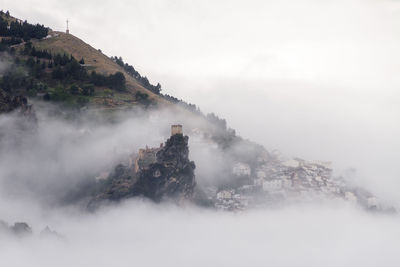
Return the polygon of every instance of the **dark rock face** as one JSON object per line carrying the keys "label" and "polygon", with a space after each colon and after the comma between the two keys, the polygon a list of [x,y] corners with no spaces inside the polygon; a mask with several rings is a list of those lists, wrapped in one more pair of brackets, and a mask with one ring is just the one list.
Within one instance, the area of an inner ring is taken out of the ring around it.
{"label": "dark rock face", "polygon": [[19,236],[32,234],[32,230],[28,224],[24,222],[17,222],[13,225],[15,226],[10,227],[10,228],[15,234]]}
{"label": "dark rock face", "polygon": [[15,225],[10,226],[5,222],[1,220],[0,221],[0,234],[9,234],[14,235],[20,237],[27,236],[32,234],[32,230],[30,226],[27,223],[23,222],[17,222],[13,224]]}
{"label": "dark rock face", "polygon": [[2,121],[0,128],[0,149],[4,150],[5,148],[12,150],[16,147],[20,146],[24,144],[29,141],[27,137],[36,133],[38,125],[37,120],[36,114],[33,108],[33,106],[28,104],[27,98],[21,95],[12,97],[1,89],[0,90],[0,116],[3,117],[3,114],[13,114],[8,118]]}
{"label": "dark rock face", "polygon": [[131,189],[131,193],[134,195],[143,195],[156,201],[160,201],[164,197],[184,199],[191,199],[193,195],[195,185],[196,185],[194,172],[195,166],[194,162],[189,160],[188,137],[181,134],[175,134],[168,139],[165,145],[156,155],[156,163],[150,164],[148,168],[143,170],[139,174],[138,180]]}
{"label": "dark rock face", "polygon": [[[15,222],[14,225],[9,225],[7,222],[0,220],[0,238],[3,236],[17,237],[20,238],[30,237],[34,235],[32,228],[25,222]],[[65,237],[61,235],[55,231],[51,230],[47,225],[46,228],[41,231],[39,236],[42,238],[51,238],[59,240],[65,240]]]}
{"label": "dark rock face", "polygon": [[28,104],[28,102],[27,98],[21,95],[16,96],[12,97],[1,89],[0,90],[0,114],[3,113],[7,113],[15,111],[29,122],[36,124],[37,120],[36,115],[34,111],[33,106]]}
{"label": "dark rock face", "polygon": [[135,172],[134,166],[127,168],[122,165],[118,165],[113,172],[100,188],[95,196],[89,204],[89,208],[95,208],[99,202],[106,200],[115,201],[137,196],[143,196],[151,199],[156,202],[160,201],[164,198],[174,199],[178,201],[187,199],[191,200],[193,196],[195,186],[196,186],[194,170],[195,166],[194,162],[189,160],[188,137],[181,134],[175,134],[168,139],[164,146],[160,148],[156,154],[155,162],[149,164]]}

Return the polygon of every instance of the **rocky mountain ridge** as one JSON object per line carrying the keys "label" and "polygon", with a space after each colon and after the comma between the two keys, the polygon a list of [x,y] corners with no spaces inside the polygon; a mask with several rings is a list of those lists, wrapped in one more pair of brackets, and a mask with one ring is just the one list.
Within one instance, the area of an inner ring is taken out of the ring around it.
{"label": "rocky mountain ridge", "polygon": [[[32,237],[34,234],[34,232],[29,224],[25,222],[15,222],[14,224],[10,225],[6,222],[2,220],[0,220],[0,237],[8,236],[21,238]],[[55,238],[60,241],[66,239],[61,235],[53,230],[51,230],[49,226],[46,226],[41,232],[40,230],[39,236],[43,238]]]}

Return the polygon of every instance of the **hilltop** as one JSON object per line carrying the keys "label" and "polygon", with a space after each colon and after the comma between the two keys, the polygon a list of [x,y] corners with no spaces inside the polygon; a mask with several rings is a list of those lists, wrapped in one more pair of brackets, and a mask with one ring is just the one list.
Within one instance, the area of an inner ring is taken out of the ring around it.
{"label": "hilltop", "polygon": [[[99,73],[106,75],[108,75],[120,72],[124,73],[126,81],[126,91],[115,97],[115,99],[131,100],[135,100],[135,94],[138,92],[148,95],[150,100],[158,103],[169,104],[162,97],[145,88],[139,83],[111,58],[102,53],[101,50],[94,48],[74,35],[56,31],[50,31],[49,34],[50,37],[45,39],[31,41],[34,47],[40,50],[46,50],[53,54],[67,54],[72,56],[77,59],[84,59],[85,67],[89,70],[94,70]],[[125,101],[125,103],[129,103],[129,101]]]}
{"label": "hilltop", "polygon": [[[189,105],[170,96],[161,94],[161,84],[152,85],[145,76],[140,75],[130,64],[124,63],[121,57],[110,57],[102,53],[100,49],[96,49],[79,38],[69,33],[54,31],[43,25],[34,25],[13,17],[7,12],[0,12],[0,49],[2,62],[7,62],[9,67],[2,80],[1,87],[7,90],[12,94],[22,93],[34,98],[38,97],[80,107],[89,105],[93,108],[122,109],[134,106],[175,106],[170,104],[179,102],[192,110],[194,105]],[[28,77],[23,73],[28,70]]]}
{"label": "hilltop", "polygon": [[32,100],[42,100],[75,110],[92,109],[110,112],[138,108],[152,109],[167,108],[183,117],[190,116],[197,119],[193,128],[200,128],[204,131],[208,132],[213,139],[224,147],[235,140],[241,140],[232,129],[227,128],[226,121],[213,114],[204,115],[196,105],[187,103],[172,96],[161,93],[161,84],[152,85],[146,76],[142,75],[131,65],[123,61],[121,57],[114,56],[110,57],[70,33],[59,32],[39,24],[34,25],[13,17],[9,14],[0,11],[0,60],[6,67],[0,75],[0,88],[11,98],[22,94]]}

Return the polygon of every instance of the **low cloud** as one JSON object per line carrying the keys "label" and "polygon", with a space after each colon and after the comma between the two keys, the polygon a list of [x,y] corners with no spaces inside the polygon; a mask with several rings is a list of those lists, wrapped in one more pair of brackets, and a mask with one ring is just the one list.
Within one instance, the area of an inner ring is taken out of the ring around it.
{"label": "low cloud", "polygon": [[[50,1],[7,1],[12,15],[46,24],[58,30],[64,30],[64,17],[71,20],[71,32],[107,54],[121,56],[152,81],[162,83],[165,92],[194,103],[207,112],[214,112],[228,120],[228,124],[242,136],[257,142],[271,150],[277,148],[287,155],[333,162],[337,173],[344,173],[356,183],[364,185],[373,192],[399,206],[399,131],[398,80],[399,42],[399,4],[395,1],[302,1],[288,0],[284,1],[223,1],[219,2],[153,1],[123,1],[118,3],[82,1],[73,4]],[[0,130],[3,134],[0,153],[0,218],[9,222],[28,221],[36,233],[48,225],[68,238],[65,242],[41,240],[34,237],[23,240],[0,239],[1,263],[7,266],[41,265],[50,266],[92,265],[101,266],[182,266],[228,265],[233,266],[400,266],[397,242],[400,236],[398,215],[389,216],[366,213],[339,201],[306,205],[296,205],[274,210],[255,210],[237,214],[211,211],[189,206],[155,205],[142,200],[131,200],[121,205],[102,209],[95,214],[82,213],[76,206],[60,206],[66,195],[82,182],[126,159],[129,154],[146,145],[157,146],[169,136],[169,124],[184,123],[184,131],[202,123],[167,110],[159,112],[121,114],[115,118],[116,123],[94,122],[88,114],[75,121],[61,121],[37,104],[39,122],[38,134],[16,136],[7,130],[14,117],[0,116]],[[196,162],[196,177],[200,185],[212,183],[224,178],[230,158],[198,136],[190,137],[190,158]]]}
{"label": "low cloud", "polygon": [[[204,138],[204,120],[187,112],[180,114],[173,110],[165,109],[149,111],[138,110],[111,114],[107,120],[103,119],[104,114],[99,114],[95,111],[76,113],[59,113],[59,108],[38,101],[35,106],[38,119],[38,124],[36,128],[23,132],[19,127],[20,118],[16,114],[12,114],[0,116],[0,165],[5,167],[0,169],[1,196],[30,199],[52,206],[57,206],[61,204],[70,204],[75,200],[80,200],[87,196],[94,184],[94,178],[103,172],[111,171],[119,163],[128,164],[128,156],[137,154],[138,150],[147,146],[156,148],[170,137],[170,125],[178,123],[183,124],[185,134],[190,136],[190,158],[196,162],[196,178],[199,186],[214,184],[225,179],[230,175],[232,158],[229,152],[223,152],[212,140]],[[72,119],[63,119],[64,116],[72,117]]]}
{"label": "low cloud", "polygon": [[[214,145],[188,129],[202,124],[186,114],[181,116],[169,110],[146,112],[140,111],[116,114],[112,123],[93,119],[99,116],[92,114],[80,114],[76,120],[64,120],[54,114],[53,108],[39,102],[35,104],[39,122],[36,133],[11,131],[7,125],[16,119],[13,114],[0,117],[0,128],[2,132],[0,159],[1,169],[0,173],[1,193],[0,212],[2,219],[10,223],[21,221],[27,221],[33,229],[34,234],[25,238],[3,237],[0,241],[2,256],[1,263],[7,266],[24,266],[28,264],[35,266],[70,266],[74,264],[105,266],[136,266],[183,266],[227,265],[234,266],[263,266],[267,264],[275,266],[320,266],[375,266],[379,264],[396,267],[400,262],[395,241],[400,235],[397,225],[399,221],[398,215],[380,215],[366,212],[339,200],[286,206],[281,208],[257,209],[239,213],[220,212],[188,205],[181,206],[165,203],[158,205],[143,199],[131,199],[112,206],[105,206],[93,213],[85,212],[79,205],[62,203],[64,196],[82,182],[126,159],[129,154],[146,145],[157,146],[168,137],[170,123],[183,123],[185,133],[191,135],[189,142],[191,159],[197,161],[196,178],[199,184],[215,183],[225,171],[230,162],[230,154],[225,154]],[[39,232],[47,226],[56,230],[64,239],[40,237]]]}
{"label": "low cloud", "polygon": [[95,214],[73,214],[63,211],[43,215],[40,219],[36,215],[32,216],[34,230],[42,228],[48,223],[68,238],[64,242],[51,239],[42,239],[36,236],[20,240],[1,239],[2,263],[7,266],[24,266],[28,264],[35,266],[70,266],[74,264],[102,266],[129,266],[133,265],[148,266],[204,266],[208,265],[237,266],[249,265],[254,266],[375,266],[383,264],[387,266],[397,266],[400,262],[395,241],[400,237],[398,216],[378,216],[361,211],[341,203],[328,203],[320,205],[290,207],[277,210],[255,210],[239,214],[233,213],[218,212],[191,207],[177,207],[166,204],[158,205],[136,200],[132,200],[113,208],[100,210]]}

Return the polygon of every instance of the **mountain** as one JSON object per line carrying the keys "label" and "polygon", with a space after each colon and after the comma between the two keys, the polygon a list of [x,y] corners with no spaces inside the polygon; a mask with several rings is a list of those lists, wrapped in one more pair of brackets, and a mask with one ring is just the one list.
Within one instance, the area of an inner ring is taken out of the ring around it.
{"label": "mountain", "polygon": [[[73,35],[52,30],[41,25],[33,25],[13,17],[8,13],[0,12],[0,50],[3,62],[7,62],[9,69],[5,74],[6,79],[3,78],[2,85],[3,89],[10,91],[9,88],[13,87],[12,94],[23,93],[33,97],[43,97],[47,100],[67,103],[71,106],[89,106],[98,108],[117,109],[128,108],[137,105],[162,105],[171,106],[171,100],[176,103],[177,99],[160,94],[161,85],[152,85],[145,76],[141,76],[131,65],[123,62],[121,58],[105,56],[100,49],[96,49]],[[28,77],[24,74],[22,68],[29,71]]]}
{"label": "mountain", "polygon": [[81,115],[86,110],[99,110],[107,112],[140,109],[145,112],[167,108],[179,119],[186,120],[185,133],[200,140],[201,146],[218,147],[211,152],[220,155],[217,162],[208,162],[204,168],[212,169],[210,165],[219,165],[206,182],[196,182],[195,175],[196,162],[189,161],[189,139],[181,133],[171,135],[163,147],[133,151],[128,163],[122,162],[98,177],[91,177],[75,194],[67,193],[66,199],[73,200],[84,198],[90,199],[90,207],[104,200],[117,201],[132,197],[143,196],[157,202],[165,198],[181,199],[198,202],[224,210],[240,210],[252,207],[277,205],[282,203],[315,200],[326,198],[344,199],[359,204],[369,210],[384,209],[375,196],[363,189],[348,185],[343,177],[334,176],[329,163],[318,161],[308,161],[301,159],[286,159],[268,151],[260,145],[237,136],[234,130],[227,127],[226,121],[213,114],[205,115],[194,105],[162,93],[160,84],[153,85],[132,66],[125,62],[119,57],[110,57],[69,33],[58,32],[39,24],[33,25],[12,17],[8,13],[0,12],[0,58],[3,71],[0,82],[0,112],[4,113],[19,109],[19,114],[35,119],[34,112],[27,100],[35,101],[39,100],[51,103],[63,110],[71,110]]}

